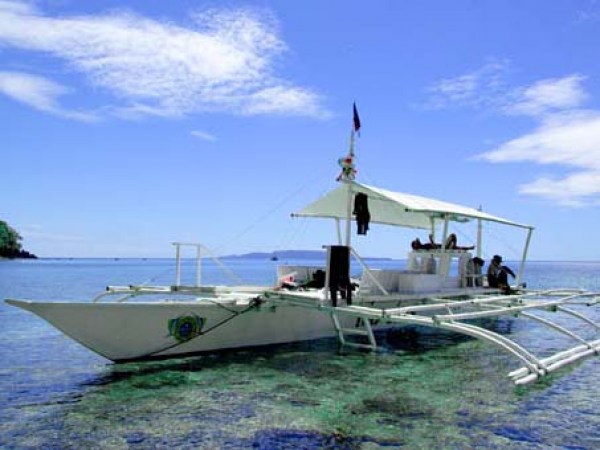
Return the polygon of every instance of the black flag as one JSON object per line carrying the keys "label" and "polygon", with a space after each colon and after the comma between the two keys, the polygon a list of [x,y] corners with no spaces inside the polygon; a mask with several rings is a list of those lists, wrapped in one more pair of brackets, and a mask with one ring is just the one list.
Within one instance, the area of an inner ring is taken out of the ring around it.
{"label": "black flag", "polygon": [[354,131],[357,132],[358,132],[361,126],[360,120],[359,117],[356,106],[355,102],[353,105],[353,117]]}

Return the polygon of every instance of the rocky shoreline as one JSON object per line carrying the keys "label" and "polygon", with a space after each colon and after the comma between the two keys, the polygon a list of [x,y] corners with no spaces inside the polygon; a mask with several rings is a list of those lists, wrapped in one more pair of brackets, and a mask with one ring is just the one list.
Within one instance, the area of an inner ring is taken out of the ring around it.
{"label": "rocky shoreline", "polygon": [[35,259],[39,258],[35,255],[27,251],[23,250],[18,250],[20,251],[11,252],[7,252],[0,254],[0,259]]}

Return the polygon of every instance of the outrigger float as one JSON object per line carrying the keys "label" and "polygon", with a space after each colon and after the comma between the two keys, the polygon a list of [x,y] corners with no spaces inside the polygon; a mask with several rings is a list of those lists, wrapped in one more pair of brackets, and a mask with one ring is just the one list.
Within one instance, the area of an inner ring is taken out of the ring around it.
{"label": "outrigger float", "polygon": [[[594,305],[600,302],[600,293],[574,289],[527,290],[522,280],[533,227],[510,221],[472,208],[423,197],[390,191],[356,182],[354,178],[354,133],[358,130],[356,111],[348,155],[339,161],[342,168],[338,187],[294,214],[294,216],[331,219],[337,226],[337,243],[326,247],[326,257],[323,266],[278,266],[277,271],[278,286],[210,286],[202,284],[202,260],[209,250],[200,244],[176,243],[176,280],[173,286],[110,286],[90,302],[56,302],[7,299],[8,303],[36,314],[79,343],[106,358],[117,362],[171,357],[230,349],[337,337],[342,345],[377,350],[377,330],[414,325],[450,331],[482,340],[515,357],[524,366],[508,374],[516,384],[530,383],[580,359],[600,352],[600,326],[571,305]],[[443,243],[449,235],[449,225],[478,221],[477,251],[442,247],[412,250],[408,255],[407,266],[404,270],[371,269],[351,246],[351,223],[355,215],[364,234],[369,223],[428,230],[434,235],[439,227]],[[473,267],[473,258],[481,256],[482,226],[488,221],[522,229],[527,233],[515,286],[503,289],[486,287],[486,277]],[[478,320],[504,316],[534,321],[568,337],[575,345],[551,355],[538,356],[506,336],[478,325]],[[191,286],[181,284],[181,249],[189,246],[196,250],[196,283]],[[541,311],[565,315],[589,328],[589,335],[582,336],[547,318]],[[363,269],[359,280],[350,280],[351,255]],[[346,226],[345,243],[342,239],[342,223]]]}

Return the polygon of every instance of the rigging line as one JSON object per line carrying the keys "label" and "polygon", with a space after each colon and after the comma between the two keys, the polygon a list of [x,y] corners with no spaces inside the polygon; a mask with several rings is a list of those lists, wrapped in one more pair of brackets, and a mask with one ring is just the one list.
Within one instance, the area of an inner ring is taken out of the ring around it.
{"label": "rigging line", "polygon": [[250,311],[258,307],[262,301],[261,297],[257,297],[252,299],[249,306],[245,309],[241,311],[235,311],[224,308],[233,313],[228,317],[227,317],[206,330],[201,332],[189,339],[181,342],[177,342],[169,345],[163,348],[146,354],[135,358],[136,359],[143,359],[148,358],[190,342],[201,336],[203,336],[214,330],[227,323],[233,319]]}
{"label": "rigging line", "polygon": [[152,276],[145,281],[140,284],[140,286],[146,286],[151,282],[153,282],[160,277],[164,276],[170,272],[174,272],[174,268],[168,268],[161,272],[153,276]]}
{"label": "rigging line", "polygon": [[497,242],[502,246],[507,249],[515,255],[519,255],[520,251],[516,248],[511,243],[506,240],[505,234],[498,232],[496,228],[486,227],[488,228],[484,228],[484,232],[486,233],[487,237],[490,237]]}
{"label": "rigging line", "polygon": [[280,244],[276,246],[276,249],[280,251],[290,247],[297,242],[299,238],[303,237],[306,233],[309,225],[307,218],[300,218],[298,225],[291,229],[291,227],[285,236],[281,239]]}
{"label": "rigging line", "polygon": [[[174,272],[174,268],[168,268],[154,275],[142,282],[139,286],[146,286],[150,283],[153,282],[160,277],[164,276],[170,272]],[[125,296],[119,301],[123,301],[132,296]]]}
{"label": "rigging line", "polygon": [[372,180],[370,176],[366,173],[364,169],[361,169],[361,178],[365,180],[365,184],[375,186],[378,184]]}
{"label": "rigging line", "polygon": [[237,242],[242,237],[254,228],[265,219],[270,216],[293,198],[306,189],[309,184],[313,184],[315,180],[323,177],[324,170],[308,180],[297,189],[285,197],[273,207],[261,215],[238,233],[226,242],[220,245],[215,248],[215,253],[217,253],[227,245],[230,245]]}
{"label": "rigging line", "polygon": [[[473,244],[474,246],[472,236],[469,235],[463,231],[453,226],[451,232],[456,234],[461,238],[462,242],[469,242]],[[466,244],[460,243],[458,245],[464,245]]]}
{"label": "rigging line", "polygon": [[230,278],[233,281],[240,284],[244,284],[242,278],[238,276],[235,272],[225,265],[218,257],[213,254],[211,250],[204,246],[203,246],[205,251],[208,253],[213,260]]}

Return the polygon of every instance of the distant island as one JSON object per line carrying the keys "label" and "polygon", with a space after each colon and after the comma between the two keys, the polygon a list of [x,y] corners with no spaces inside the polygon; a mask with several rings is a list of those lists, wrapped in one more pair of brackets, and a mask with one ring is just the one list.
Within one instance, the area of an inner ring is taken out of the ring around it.
{"label": "distant island", "polygon": [[37,256],[23,249],[21,242],[22,238],[16,230],[4,221],[0,220],[0,258],[17,259],[17,258],[32,259],[36,259]]}
{"label": "distant island", "polygon": [[[325,259],[326,251],[310,250],[280,250],[282,251],[266,252],[255,252],[237,255],[228,255],[219,257],[222,259],[250,259],[271,260],[276,261],[276,260],[299,259]],[[367,257],[362,259],[373,260],[392,260],[392,258],[371,258]]]}

